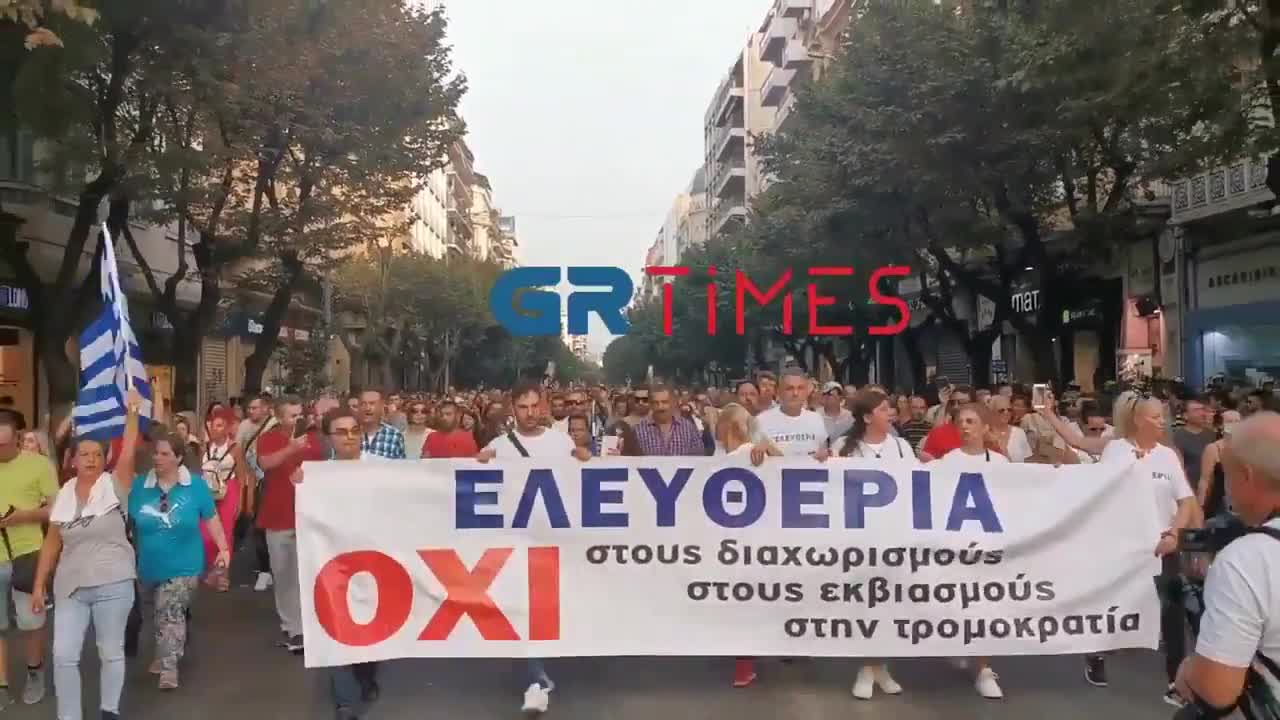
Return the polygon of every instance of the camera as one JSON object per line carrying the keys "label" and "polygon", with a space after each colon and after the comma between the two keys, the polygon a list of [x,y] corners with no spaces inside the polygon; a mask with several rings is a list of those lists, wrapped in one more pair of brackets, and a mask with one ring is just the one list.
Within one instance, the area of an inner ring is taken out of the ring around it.
{"label": "camera", "polygon": [[1182,530],[1179,535],[1178,549],[1182,552],[1191,553],[1205,553],[1216,554],[1233,541],[1248,533],[1248,527],[1235,515],[1220,515],[1206,520],[1203,528]]}

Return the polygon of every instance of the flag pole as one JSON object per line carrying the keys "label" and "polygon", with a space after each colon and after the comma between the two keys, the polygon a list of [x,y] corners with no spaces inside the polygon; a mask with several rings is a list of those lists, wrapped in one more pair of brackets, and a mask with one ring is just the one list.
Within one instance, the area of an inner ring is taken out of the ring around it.
{"label": "flag pole", "polygon": [[[116,265],[112,238],[105,221],[101,224],[103,236],[103,264],[102,271],[109,277],[113,307],[117,315],[124,324],[130,322],[123,302],[122,292],[119,284],[118,269]],[[134,390],[131,372],[125,372],[126,391]],[[128,352],[128,348],[126,343],[126,357]]]}

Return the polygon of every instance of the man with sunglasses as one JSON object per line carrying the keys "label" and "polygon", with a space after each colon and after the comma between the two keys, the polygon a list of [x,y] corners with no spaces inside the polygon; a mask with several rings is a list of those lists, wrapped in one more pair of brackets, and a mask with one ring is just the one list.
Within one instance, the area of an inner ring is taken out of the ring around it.
{"label": "man with sunglasses", "polygon": [[263,492],[257,518],[257,526],[264,530],[273,580],[274,600],[285,647],[292,653],[301,654],[303,650],[301,610],[298,577],[294,474],[303,462],[323,460],[327,457],[325,444],[314,428],[307,428],[297,425],[303,410],[299,398],[285,396],[275,402],[276,426],[261,435],[258,441],[259,463],[264,471]]}
{"label": "man with sunglasses", "polygon": [[[336,720],[359,720],[363,715],[364,708],[375,701],[381,693],[377,680],[378,663],[370,662],[329,668],[330,690],[334,703]],[[374,455],[363,452],[364,432],[355,414],[348,409],[340,408],[331,412],[326,418],[327,434],[332,445],[334,461],[358,461],[368,459],[381,459]],[[299,468],[290,474],[290,485],[302,482],[302,473]]]}
{"label": "man with sunglasses", "polygon": [[650,404],[650,396],[648,388],[639,388],[632,393],[629,404],[629,412],[624,420],[630,427],[634,427],[649,417],[651,409]]}

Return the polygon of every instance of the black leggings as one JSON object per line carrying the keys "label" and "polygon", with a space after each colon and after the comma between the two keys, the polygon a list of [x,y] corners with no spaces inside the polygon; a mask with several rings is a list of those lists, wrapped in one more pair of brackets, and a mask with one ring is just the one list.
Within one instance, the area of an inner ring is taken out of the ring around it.
{"label": "black leggings", "polygon": [[1156,577],[1156,584],[1161,603],[1161,640],[1164,646],[1166,672],[1169,684],[1174,681],[1178,669],[1186,655],[1186,638],[1187,618],[1183,582],[1177,571],[1176,555],[1165,557],[1163,574]]}

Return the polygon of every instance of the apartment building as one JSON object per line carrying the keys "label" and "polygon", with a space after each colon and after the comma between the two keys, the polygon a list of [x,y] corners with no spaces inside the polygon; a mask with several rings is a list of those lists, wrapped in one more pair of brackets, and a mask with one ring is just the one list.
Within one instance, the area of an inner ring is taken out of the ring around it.
{"label": "apartment building", "polygon": [[772,126],[776,109],[763,105],[761,89],[765,79],[772,66],[761,58],[759,50],[763,37],[759,32],[749,37],[745,48],[738,52],[727,73],[721,81],[704,116],[704,134],[706,182],[707,233],[711,238],[724,232],[731,223],[747,221],[749,199],[759,192],[761,174],[758,159],[753,151],[751,137],[767,132]]}
{"label": "apartment building", "polygon": [[770,132],[782,131],[793,110],[796,98],[795,89],[806,81],[819,79],[840,48],[841,38],[851,19],[857,0],[777,0],[766,16],[760,30],[761,38],[760,49],[761,59],[770,65],[761,87],[762,105],[776,109]]}
{"label": "apartment building", "polygon": [[447,168],[438,168],[430,173],[414,198],[411,208],[413,216],[410,228],[410,246],[416,252],[439,258],[444,256],[449,240],[448,198],[449,184]]}
{"label": "apartment building", "polygon": [[500,264],[507,268],[515,267],[518,263],[516,256],[516,249],[519,245],[516,232],[516,217],[507,215],[502,215],[499,209],[497,221],[497,241],[493,248],[493,259]]}
{"label": "apartment building", "polygon": [[449,162],[447,166],[448,190],[446,206],[449,234],[447,252],[470,253],[474,234],[471,214],[473,199],[472,187],[476,181],[474,166],[474,156],[464,140],[460,139],[451,145],[448,151]]}

